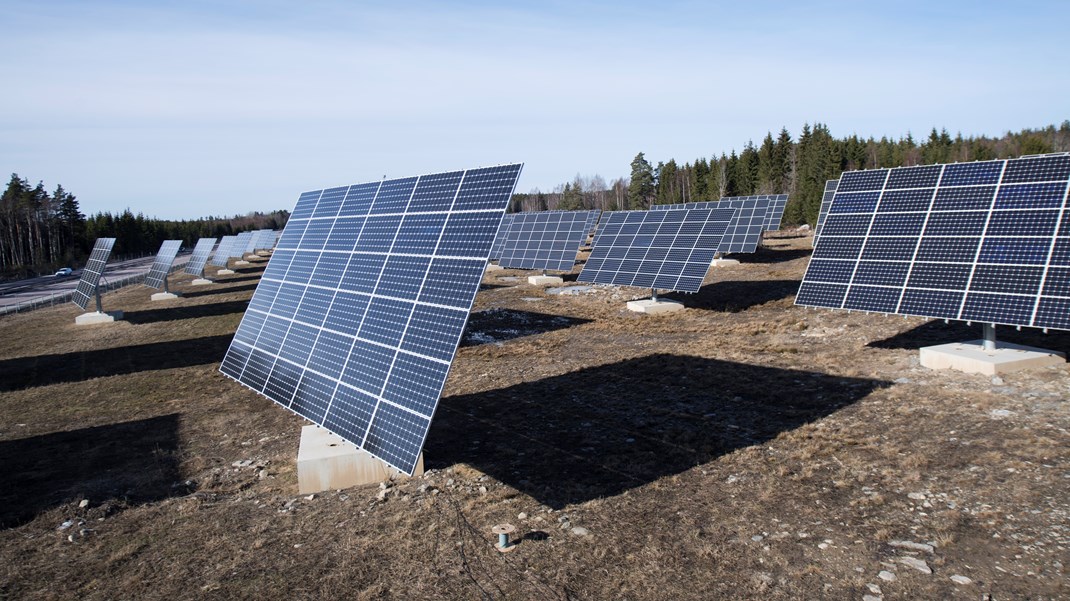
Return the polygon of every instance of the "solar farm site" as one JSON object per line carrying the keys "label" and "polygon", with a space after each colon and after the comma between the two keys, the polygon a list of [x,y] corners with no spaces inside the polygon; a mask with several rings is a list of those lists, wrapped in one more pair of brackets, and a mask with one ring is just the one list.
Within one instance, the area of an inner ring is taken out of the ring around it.
{"label": "solar farm site", "polygon": [[[992,378],[920,367],[918,348],[978,338],[977,323],[797,306],[795,297],[811,263],[811,235],[786,229],[768,233],[755,253],[739,254],[739,265],[710,268],[696,293],[661,293],[687,307],[667,318],[625,310],[625,301],[650,297],[650,289],[576,282],[591,252],[582,250],[560,289],[528,285],[530,270],[508,269],[483,274],[426,437],[423,476],[299,496],[295,464],[303,418],[219,371],[268,265],[264,257],[217,277],[218,262],[204,268],[214,286],[193,287],[191,274],[173,273],[168,285],[184,295],[177,305],[153,304],[140,286],[109,293],[106,304],[124,309],[124,320],[94,330],[74,326],[75,305],[6,317],[0,347],[0,463],[6,475],[0,493],[0,598],[256,598],[446,599],[705,599],[710,598],[827,599],[892,598],[1065,598],[1070,488],[1070,370],[1064,365]],[[999,340],[1070,352],[1070,332],[1001,326]],[[514,552],[498,553],[491,527],[515,524]],[[833,242],[853,215],[833,208],[826,233]]]}

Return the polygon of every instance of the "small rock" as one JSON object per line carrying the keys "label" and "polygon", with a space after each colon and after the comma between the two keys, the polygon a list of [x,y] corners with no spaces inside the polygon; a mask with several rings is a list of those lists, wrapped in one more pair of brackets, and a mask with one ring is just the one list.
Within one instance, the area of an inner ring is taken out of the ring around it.
{"label": "small rock", "polygon": [[995,419],[999,419],[1009,417],[1014,415],[1014,412],[1004,409],[994,409],[988,414]]}
{"label": "small rock", "polygon": [[824,550],[828,548],[830,544],[823,542],[817,545],[819,549]]}
{"label": "small rock", "polygon": [[909,499],[916,500],[925,500],[927,496],[923,493],[917,492],[912,492],[907,495]]}
{"label": "small rock", "polygon": [[972,583],[972,579],[962,575],[953,575],[949,578],[957,584],[962,585],[968,585]]}
{"label": "small rock", "polygon": [[927,544],[908,541],[895,540],[887,542],[891,547],[903,548],[930,553],[934,553],[934,546]]}
{"label": "small rock", "polygon": [[873,593],[877,595],[881,595],[882,594],[882,590],[881,589],[878,585],[872,583],[868,583],[870,584],[867,584],[867,588]]}
{"label": "small rock", "polygon": [[480,486],[478,489],[480,493],[485,495],[487,492],[487,487],[485,486]]}
{"label": "small rock", "polygon": [[269,474],[267,470],[265,469],[261,469],[258,473],[258,479],[263,480],[267,478]]}
{"label": "small rock", "polygon": [[306,495],[305,500],[310,501],[314,500],[315,498],[315,494],[311,494],[307,496]]}
{"label": "small rock", "polygon": [[932,574],[932,571],[925,561],[911,557],[900,557],[897,561],[902,564],[913,568],[925,574]]}
{"label": "small rock", "polygon": [[896,378],[893,382],[897,384],[909,384],[913,381],[910,379],[905,377]]}
{"label": "small rock", "polygon": [[755,535],[751,537],[751,540],[755,542],[760,542],[764,540],[764,536],[760,535]]}
{"label": "small rock", "polygon": [[862,597],[863,601],[883,601],[883,597],[879,596],[869,595],[865,595]]}
{"label": "small rock", "polygon": [[878,578],[885,581],[890,582],[894,582],[897,580],[897,576],[893,573],[887,570],[883,570],[878,573]]}
{"label": "small rock", "polygon": [[525,520],[528,518],[528,514],[526,512],[522,512],[518,514],[517,518],[520,520]]}
{"label": "small rock", "polygon": [[[385,482],[381,482],[379,486],[380,490],[385,490],[389,488],[389,485]],[[449,483],[453,483],[451,479]]]}
{"label": "small rock", "polygon": [[580,527],[575,527],[571,529],[571,533],[578,536],[588,536],[589,532],[586,528]]}
{"label": "small rock", "polygon": [[999,376],[993,376],[991,380],[991,384],[998,386],[1004,385],[1004,379]]}
{"label": "small rock", "polygon": [[61,531],[65,530],[73,526],[74,522],[72,520],[68,520],[61,523],[61,524],[57,529]]}
{"label": "small rock", "polygon": [[79,508],[84,508],[88,507],[90,503],[88,499],[83,499],[83,500],[79,502]]}
{"label": "small rock", "polygon": [[375,498],[379,501],[385,501],[388,494],[389,493],[389,489],[383,489],[379,490]]}

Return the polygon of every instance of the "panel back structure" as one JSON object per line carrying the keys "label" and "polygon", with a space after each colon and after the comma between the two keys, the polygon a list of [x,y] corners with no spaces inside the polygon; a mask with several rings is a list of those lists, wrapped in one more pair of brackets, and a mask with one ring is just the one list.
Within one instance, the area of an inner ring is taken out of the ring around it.
{"label": "panel back structure", "polygon": [[359,184],[301,194],[220,367],[222,373],[409,474],[413,472],[482,277],[492,243],[518,179],[522,165],[515,164]]}
{"label": "panel back structure", "polygon": [[160,249],[151,267],[144,280],[145,285],[152,288],[159,289],[166,287],[166,279],[170,272],[171,267],[182,245],[182,240],[166,240],[162,244]]}
{"label": "panel back structure", "polygon": [[826,218],[837,188],[839,180],[827,180],[815,226],[813,240],[813,245],[816,246],[821,234]]}
{"label": "panel back structure", "polygon": [[199,277],[203,275],[204,268],[216,242],[216,238],[203,238],[199,239],[195,246],[191,256],[184,269],[185,273]]}
{"label": "panel back structure", "polygon": [[88,310],[89,303],[96,295],[99,283],[115,243],[116,238],[98,238],[95,243],[75,291],[72,295],[72,302],[84,310]]}
{"label": "panel back structure", "polygon": [[510,213],[504,215],[499,229],[493,241],[489,257],[490,260],[497,260],[501,258],[507,234],[510,227],[513,221],[515,214]]}
{"label": "panel back structure", "polygon": [[247,251],[246,250],[254,234],[254,231],[247,231],[238,234],[230,249],[230,258],[242,258]]}
{"label": "panel back structure", "polygon": [[1070,186],[1070,152],[1005,160],[849,172],[842,175],[796,300],[797,305],[858,310],[1041,328],[1070,329],[1070,210],[1067,199]]}
{"label": "panel back structure", "polygon": [[600,235],[577,281],[690,292],[698,292],[717,252],[724,234],[736,213],[736,209],[721,208],[717,209],[689,209],[666,211],[628,211],[608,212],[604,215],[599,229]]}
{"label": "panel back structure", "polygon": [[543,211],[516,213],[506,237],[499,265],[506,268],[571,271],[589,229],[587,225],[591,211]]}
{"label": "panel back structure", "polygon": [[226,267],[231,256],[231,250],[238,236],[231,236],[223,236],[219,243],[211,260],[212,265],[220,267]]}

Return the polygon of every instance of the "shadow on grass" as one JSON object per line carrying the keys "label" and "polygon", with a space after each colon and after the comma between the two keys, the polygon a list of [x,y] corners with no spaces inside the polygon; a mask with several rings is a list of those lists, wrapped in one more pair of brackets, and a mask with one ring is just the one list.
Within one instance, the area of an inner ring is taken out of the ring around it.
{"label": "shadow on grass", "polygon": [[9,359],[0,361],[0,390],[15,390],[66,382],[78,382],[94,378],[157,370],[186,367],[216,363],[222,361],[233,335],[215,336],[67,353]]}
{"label": "shadow on grass", "polygon": [[427,468],[443,469],[463,461],[554,508],[614,495],[709,462],[735,450],[771,440],[779,434],[824,417],[863,398],[889,382],[767,367],[687,356],[660,354],[582,370],[487,392],[442,398],[426,444]]}
{"label": "shadow on grass", "polygon": [[725,312],[739,312],[769,302],[787,298],[797,293],[801,280],[763,280],[745,281],[717,281],[704,285],[697,294],[674,293],[661,294],[658,296],[679,301],[688,307]]}
{"label": "shadow on grass", "polygon": [[[146,419],[48,434],[0,442],[0,465],[4,466],[4,485],[0,490],[0,528],[12,528],[33,520],[38,514],[58,505],[83,498],[90,499],[94,506],[112,500],[135,504],[157,501],[173,495],[187,493],[186,488],[173,486],[182,479],[178,467],[178,413]],[[69,532],[76,533],[79,526],[74,526]]]}
{"label": "shadow on grass", "polygon": [[[886,339],[872,342],[867,345],[875,348],[916,350],[923,347],[950,343],[980,340],[983,336],[981,324],[968,325],[964,322],[952,321],[945,323],[941,320],[933,320]],[[1049,334],[1044,334],[1042,330],[1033,328],[1023,328],[1020,332],[1009,326],[996,326],[997,341],[1031,346],[1050,350],[1061,351],[1070,356],[1070,331],[1049,330]]]}
{"label": "shadow on grass", "polygon": [[247,276],[241,277],[233,276],[218,276],[214,281],[218,284],[233,284],[243,282],[259,281],[262,278],[258,275],[256,276]]}
{"label": "shadow on grass", "polygon": [[503,309],[491,309],[486,311],[476,312],[471,314],[460,344],[461,347],[477,346],[483,344],[502,342],[522,337],[534,335],[584,324],[592,320],[534,312]]}
{"label": "shadow on grass", "polygon": [[266,263],[259,265],[254,265],[247,267],[242,267],[234,268],[233,271],[238,274],[249,274],[260,273],[264,271],[266,267]]}
{"label": "shadow on grass", "polygon": [[729,258],[736,259],[745,264],[765,264],[785,262],[791,261],[803,257],[808,256],[812,253],[811,249],[778,250],[765,246],[759,246],[755,253],[742,253],[729,255]]}
{"label": "shadow on grass", "polygon": [[[181,306],[162,307],[158,309],[125,312],[123,316],[124,320],[137,325],[160,322],[224,315],[245,312],[249,301],[243,300],[208,304]],[[182,302],[179,300],[167,302]]]}
{"label": "shadow on grass", "polygon": [[[228,287],[211,287],[187,292],[183,292],[183,297],[188,298],[194,298],[222,294],[250,291],[254,291],[258,284],[247,284],[247,285]],[[219,284],[230,284],[228,280]]]}

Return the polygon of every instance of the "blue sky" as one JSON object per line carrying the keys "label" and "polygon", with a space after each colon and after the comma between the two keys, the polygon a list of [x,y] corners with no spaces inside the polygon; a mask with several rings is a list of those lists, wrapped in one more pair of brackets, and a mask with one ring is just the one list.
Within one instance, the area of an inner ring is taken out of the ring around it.
{"label": "blue sky", "polygon": [[1070,2],[901,2],[897,3],[683,2],[460,2],[454,3],[264,2],[36,2],[4,1],[5,33],[0,38],[0,63],[6,84],[0,96],[0,168],[53,188],[59,182],[78,196],[84,212],[132,210],[168,219],[290,209],[301,191],[370,180],[518,161],[526,163],[517,191],[548,190],[580,173],[609,180],[628,174],[630,160],[641,150],[652,160],[691,160],[731,151],[784,126],[796,137],[804,122],[825,122],[835,136],[924,136],[934,126],[965,134],[999,135],[1008,130],[1056,124],[1070,117],[1065,34]]}

